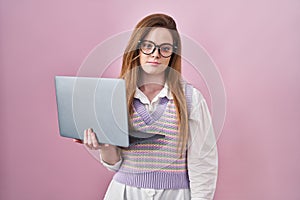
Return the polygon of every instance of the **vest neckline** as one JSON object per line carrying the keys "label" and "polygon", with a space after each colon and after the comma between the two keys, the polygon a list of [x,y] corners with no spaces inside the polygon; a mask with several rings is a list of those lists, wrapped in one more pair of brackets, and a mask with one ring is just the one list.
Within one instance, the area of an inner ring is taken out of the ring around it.
{"label": "vest neckline", "polygon": [[150,114],[147,110],[145,106],[139,99],[135,98],[134,97],[133,105],[137,113],[141,116],[143,120],[147,125],[151,125],[152,124],[160,118],[163,114],[169,101],[170,100],[166,97],[164,97],[160,99],[159,103],[154,111]]}

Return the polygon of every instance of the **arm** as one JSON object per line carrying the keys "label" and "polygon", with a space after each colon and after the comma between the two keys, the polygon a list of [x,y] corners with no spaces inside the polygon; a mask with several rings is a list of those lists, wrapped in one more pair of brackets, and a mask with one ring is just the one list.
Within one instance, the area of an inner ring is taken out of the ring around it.
{"label": "arm", "polygon": [[188,165],[188,172],[190,181],[190,185],[191,193],[192,200],[212,200],[215,192],[217,179],[218,169],[218,163],[217,146],[211,119],[209,111],[205,100],[201,94],[198,90],[194,89],[193,95],[192,106],[189,122],[189,129],[190,131],[188,145],[188,155],[187,159]]}
{"label": "arm", "polygon": [[[104,148],[100,150],[100,161],[103,165],[105,167],[109,170],[112,171],[118,171],[123,161],[121,156],[120,153],[121,150],[117,147],[113,149],[106,149]],[[113,158],[110,158],[112,154],[113,156],[114,154]],[[113,145],[108,145],[111,146]],[[113,147],[115,147],[114,145]]]}

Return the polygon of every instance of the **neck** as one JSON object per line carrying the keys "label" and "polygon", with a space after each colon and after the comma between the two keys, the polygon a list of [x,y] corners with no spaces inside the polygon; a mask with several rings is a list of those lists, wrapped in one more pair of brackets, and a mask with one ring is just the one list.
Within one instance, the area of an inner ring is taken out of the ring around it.
{"label": "neck", "polygon": [[165,75],[164,73],[158,74],[152,75],[154,74],[147,74],[142,72],[140,75],[140,79],[138,83],[138,87],[141,88],[143,88],[149,90],[160,90],[164,87],[165,81]]}
{"label": "neck", "polygon": [[150,102],[152,102],[153,98],[163,89],[165,80],[165,74],[163,73],[154,75],[150,74],[147,74],[142,72],[140,75],[140,81],[138,82],[138,86],[142,92],[146,95]]}

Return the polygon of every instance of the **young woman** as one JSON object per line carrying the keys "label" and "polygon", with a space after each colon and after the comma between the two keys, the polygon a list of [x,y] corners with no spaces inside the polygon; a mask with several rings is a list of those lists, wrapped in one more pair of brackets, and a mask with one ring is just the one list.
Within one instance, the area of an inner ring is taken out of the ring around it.
{"label": "young woman", "polygon": [[116,171],[104,199],[115,200],[128,199],[132,200],[159,199],[185,200],[184,199],[203,200],[213,199],[217,177],[217,149],[210,114],[205,100],[199,91],[181,79],[181,43],[175,21],[169,16],[162,14],[154,14],[146,17],[140,21],[134,29],[124,54],[120,77],[126,80],[129,116],[131,128],[143,131],[162,134],[166,137],[124,148],[98,143],[94,132],[90,129],[85,130],[83,143],[90,149],[100,149],[100,155],[103,165],[110,170]]}

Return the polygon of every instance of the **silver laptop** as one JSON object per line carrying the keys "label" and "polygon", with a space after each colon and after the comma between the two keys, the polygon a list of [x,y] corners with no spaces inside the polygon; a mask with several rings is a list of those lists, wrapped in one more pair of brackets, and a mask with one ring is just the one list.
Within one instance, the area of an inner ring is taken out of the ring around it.
{"label": "silver laptop", "polygon": [[55,76],[55,83],[57,107],[58,113],[59,131],[61,136],[83,140],[84,130],[88,128],[92,128],[96,134],[99,143],[110,144],[123,147],[127,147],[139,143],[143,143],[153,139],[163,138],[165,136],[158,134],[147,133],[136,131],[130,131],[130,135],[128,128],[128,117],[125,82],[123,79],[103,78],[80,77],[62,76]]}

